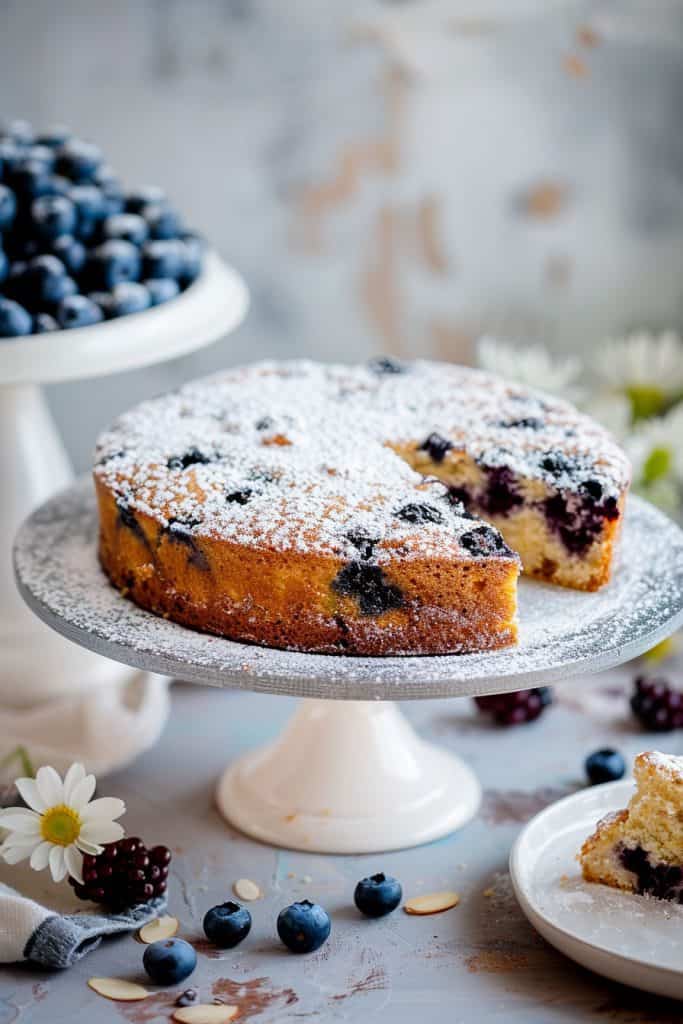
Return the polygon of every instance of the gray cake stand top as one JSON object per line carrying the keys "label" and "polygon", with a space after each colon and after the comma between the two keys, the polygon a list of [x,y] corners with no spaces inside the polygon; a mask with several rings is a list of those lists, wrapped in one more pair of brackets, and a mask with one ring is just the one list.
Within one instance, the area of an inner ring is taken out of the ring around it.
{"label": "gray cake stand top", "polygon": [[197,683],[298,696],[344,699],[413,699],[471,695],[515,690],[613,666],[639,655],[683,625],[683,532],[660,512],[642,500],[630,497],[624,521],[620,559],[611,582],[596,594],[580,593],[522,579],[519,591],[520,638],[518,646],[502,651],[468,655],[374,658],[311,654],[247,645],[193,631],[138,608],[111,586],[99,565],[96,550],[98,521],[91,481],[83,479],[33,512],[18,533],[14,553],[16,578],[23,598],[42,620],[69,639],[100,654],[132,666]]}

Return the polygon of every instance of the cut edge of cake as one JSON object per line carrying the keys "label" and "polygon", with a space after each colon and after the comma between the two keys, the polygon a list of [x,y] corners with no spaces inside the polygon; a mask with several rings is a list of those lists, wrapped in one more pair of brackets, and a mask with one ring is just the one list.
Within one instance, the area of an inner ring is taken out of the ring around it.
{"label": "cut edge of cake", "polygon": [[622,890],[683,903],[683,758],[654,751],[638,754],[634,763],[635,791],[627,807],[603,817],[581,847],[579,858],[584,879]]}

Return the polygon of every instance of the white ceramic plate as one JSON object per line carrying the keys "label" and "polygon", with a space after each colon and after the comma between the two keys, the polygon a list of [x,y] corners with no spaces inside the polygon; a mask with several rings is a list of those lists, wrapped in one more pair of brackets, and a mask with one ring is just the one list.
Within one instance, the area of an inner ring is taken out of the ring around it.
{"label": "white ceramic plate", "polygon": [[683,999],[683,907],[661,900],[626,893],[583,881],[576,855],[583,841],[593,830],[599,818],[626,805],[633,791],[633,782],[629,780],[593,787],[558,801],[533,818],[520,835],[511,852],[510,867],[514,890],[525,916],[547,941],[578,963],[613,980],[670,998]]}

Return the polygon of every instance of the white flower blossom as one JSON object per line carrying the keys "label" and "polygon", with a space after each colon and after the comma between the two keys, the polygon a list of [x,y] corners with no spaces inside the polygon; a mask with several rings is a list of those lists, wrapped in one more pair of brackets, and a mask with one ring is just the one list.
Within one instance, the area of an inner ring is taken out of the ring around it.
{"label": "white flower blossom", "polygon": [[122,826],[114,820],[125,812],[125,805],[121,799],[106,797],[91,800],[96,787],[95,775],[86,775],[83,765],[76,763],[69,768],[63,781],[54,768],[48,766],[40,767],[35,778],[20,778],[14,783],[28,807],[11,807],[0,811],[0,828],[9,832],[0,846],[0,856],[7,864],[16,864],[30,857],[30,866],[36,870],[42,870],[49,866],[53,880],[58,883],[68,874],[82,884],[82,862],[84,853],[96,855],[102,852],[103,845],[120,839],[125,834]]}
{"label": "white flower blossom", "polygon": [[581,363],[576,357],[568,356],[555,358],[542,346],[519,347],[490,337],[482,337],[477,344],[477,363],[483,369],[532,388],[540,389],[575,402],[581,398],[582,392],[577,383],[581,373]]}
{"label": "white flower blossom", "polygon": [[631,403],[633,422],[661,414],[683,396],[683,342],[678,334],[670,330],[657,335],[641,332],[619,339],[605,341],[595,354],[595,369],[611,391],[625,395]]}

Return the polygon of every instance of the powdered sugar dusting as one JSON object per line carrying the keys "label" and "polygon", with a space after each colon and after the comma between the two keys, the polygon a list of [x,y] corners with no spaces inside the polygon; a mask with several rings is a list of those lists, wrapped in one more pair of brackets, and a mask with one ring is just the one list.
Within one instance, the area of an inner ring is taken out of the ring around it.
{"label": "powdered sugar dusting", "polygon": [[96,552],[97,516],[91,482],[84,480],[34,513],[18,534],[15,550],[16,573],[22,593],[40,616],[69,637],[112,658],[147,669],[202,683],[281,693],[351,699],[401,699],[472,694],[512,690],[614,665],[637,655],[683,623],[683,533],[660,512],[636,498],[630,499],[625,516],[621,560],[610,583],[596,593],[582,593],[522,579],[520,586],[520,638],[518,647],[502,651],[454,656],[364,658],[306,654],[246,645],[189,630],[137,607],[112,588],[99,565]]}
{"label": "powdered sugar dusting", "polygon": [[[604,497],[617,498],[629,480],[626,458],[602,428],[564,403],[545,395],[524,391],[479,371],[446,364],[415,362],[399,367],[400,372],[382,372],[372,365],[355,367],[299,362],[257,364],[188,384],[179,392],[143,403],[119,419],[98,441],[96,475],[130,507],[155,517],[163,525],[176,520],[197,535],[216,536],[246,545],[357,557],[353,536],[371,538],[378,546],[375,557],[381,565],[398,546],[404,556],[440,554],[473,526],[460,504],[450,501],[444,483],[418,475],[391,446],[417,446],[435,431],[485,467],[509,466],[519,475],[550,481],[555,488],[574,491],[589,479]],[[397,515],[398,509],[418,502],[438,509],[433,521],[412,522]],[[571,466],[544,467],[544,455],[558,450],[571,457]],[[458,548],[462,557],[472,557],[466,548]],[[501,547],[504,557],[516,557]]]}
{"label": "powdered sugar dusting", "polygon": [[648,751],[643,753],[638,757],[657,770],[679,779],[683,779],[683,756],[677,756],[657,751]]}

